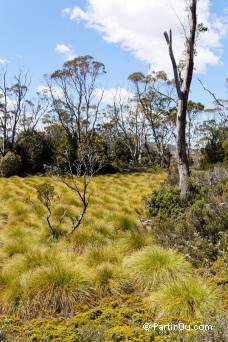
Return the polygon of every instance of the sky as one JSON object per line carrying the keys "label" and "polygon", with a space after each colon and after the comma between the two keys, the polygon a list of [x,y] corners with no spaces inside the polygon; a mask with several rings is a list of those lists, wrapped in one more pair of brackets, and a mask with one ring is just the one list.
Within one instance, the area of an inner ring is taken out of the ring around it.
{"label": "sky", "polygon": [[[30,93],[34,93],[45,85],[43,74],[50,74],[56,70],[61,68],[64,62],[77,56],[90,55],[96,60],[104,63],[107,73],[100,81],[99,86],[106,89],[106,102],[110,101],[110,95],[116,87],[129,89],[128,77],[132,72],[140,71],[146,74],[152,70],[164,70],[172,78],[172,69],[163,32],[172,28],[174,53],[178,62],[183,50],[183,27],[186,22],[186,0],[59,0],[0,0],[0,30],[1,34],[0,55],[0,66],[5,67],[7,64],[9,79],[19,67],[29,72],[31,79]],[[209,93],[205,92],[199,82],[198,78],[203,82],[204,86],[214,93],[217,98],[227,98],[227,89],[225,85],[225,80],[228,76],[228,0],[198,0],[198,23],[202,22],[208,28],[208,32],[202,34],[197,43],[197,55],[195,61],[195,68],[190,97],[193,101],[200,101],[208,107],[212,106],[213,99]]]}

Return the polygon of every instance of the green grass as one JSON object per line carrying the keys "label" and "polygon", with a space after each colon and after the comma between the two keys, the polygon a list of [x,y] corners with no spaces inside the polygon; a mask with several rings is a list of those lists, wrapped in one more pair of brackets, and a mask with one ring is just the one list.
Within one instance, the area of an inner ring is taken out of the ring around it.
{"label": "green grass", "polygon": [[[73,316],[77,311],[78,304],[91,308],[98,305],[102,297],[109,296],[113,299],[117,296],[126,295],[132,293],[149,299],[151,309],[155,303],[152,299],[151,291],[158,290],[158,298],[165,298],[165,292],[172,283],[182,286],[181,279],[190,276],[194,278],[194,273],[191,266],[184,258],[173,251],[164,249],[156,246],[150,232],[140,223],[140,219],[145,214],[143,198],[151,195],[153,189],[157,188],[165,177],[165,174],[136,173],[123,175],[119,174],[96,176],[90,184],[90,189],[93,193],[86,215],[81,225],[71,236],[61,237],[58,241],[54,240],[48,230],[47,223],[36,214],[25,201],[29,198],[38,206],[35,187],[44,182],[54,185],[56,196],[61,196],[61,205],[56,201],[56,205],[53,215],[53,222],[58,222],[58,218],[65,208],[73,215],[79,214],[81,209],[79,200],[75,194],[55,178],[41,177],[36,176],[24,178],[14,177],[6,179],[0,178],[0,288],[1,314],[13,314],[28,319],[32,317],[54,317],[60,315],[67,317]],[[160,308],[169,314],[173,312],[168,306],[160,307],[161,300],[156,303],[153,313]],[[65,219],[60,228],[66,232],[70,230],[70,219]],[[202,300],[202,307],[206,307],[211,298],[208,291],[208,301],[203,294],[195,306]],[[188,310],[179,305],[176,314],[187,316]],[[160,284],[165,284],[167,288],[162,288]],[[177,298],[173,295],[173,303]]]}
{"label": "green grass", "polygon": [[149,236],[149,234],[142,234],[142,232],[134,231],[130,231],[130,233],[126,234],[127,233],[123,234],[123,238],[121,240],[120,238],[119,246],[121,251],[125,253],[131,253],[135,251],[140,250],[145,247],[153,244],[153,240],[152,236]]}
{"label": "green grass", "polygon": [[23,289],[22,299],[25,307],[29,307],[34,316],[41,316],[45,314],[53,312],[60,313],[64,315],[71,311],[76,303],[86,301],[91,297],[90,293],[92,289],[89,274],[89,272],[84,269],[79,267],[76,262],[74,263],[63,261],[59,261],[53,265],[45,266],[41,266],[27,272],[23,276],[21,280]]}
{"label": "green grass", "polygon": [[189,262],[187,262],[184,258],[173,251],[165,249],[155,245],[154,245],[143,248],[139,251],[133,253],[129,256],[125,257],[125,265],[133,282],[138,286],[141,291],[146,291],[155,289],[158,286],[163,283],[166,283],[182,279],[182,277],[192,273],[192,268]]}
{"label": "green grass", "polygon": [[89,267],[98,266],[104,262],[108,262],[112,264],[116,264],[120,263],[121,259],[121,256],[119,252],[114,247],[110,246],[98,246],[100,247],[94,246],[96,247],[90,248],[84,253],[84,254],[82,259],[85,264],[89,266]]}
{"label": "green grass", "polygon": [[99,297],[102,297],[110,295],[120,295],[120,294],[132,292],[133,288],[133,287],[130,281],[125,275],[123,268],[117,265],[112,264],[109,262],[103,262],[102,264],[95,269],[94,270],[94,274],[93,278],[96,292]]}
{"label": "green grass", "polygon": [[151,304],[155,306],[158,316],[174,316],[180,319],[201,319],[206,312],[210,310],[211,312],[215,311],[219,309],[218,304],[218,297],[219,299],[218,291],[211,287],[207,286],[201,281],[196,278],[184,278],[177,281],[171,282],[161,285],[159,289],[150,296]]}

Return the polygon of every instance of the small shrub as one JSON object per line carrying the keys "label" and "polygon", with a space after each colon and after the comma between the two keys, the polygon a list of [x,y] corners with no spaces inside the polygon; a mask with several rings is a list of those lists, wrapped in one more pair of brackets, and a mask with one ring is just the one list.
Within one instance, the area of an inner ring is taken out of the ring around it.
{"label": "small shrub", "polygon": [[80,342],[92,342],[90,341],[97,342],[104,342],[105,340],[104,341],[105,326],[89,323],[87,323],[79,329],[78,334],[77,341]]}
{"label": "small shrub", "polygon": [[118,326],[108,329],[105,334],[106,341],[118,342],[121,341],[130,341],[135,342],[140,341],[144,341],[145,336],[145,332],[140,328],[138,327],[133,327],[126,325],[121,325],[123,326]]}
{"label": "small shrub", "polygon": [[189,187],[185,198],[181,201],[177,188],[172,188],[168,185],[163,185],[163,188],[154,192],[147,203],[148,208],[151,219],[151,230],[156,242],[160,243],[165,247],[174,248],[188,257],[191,262],[197,266],[209,267],[217,258],[220,255],[227,252],[227,241],[228,209],[227,198],[228,194],[227,181],[228,174],[226,169],[217,167],[210,171],[201,171],[193,173],[189,181]]}
{"label": "small shrub", "polygon": [[164,189],[155,190],[150,198],[147,203],[149,211],[150,216],[153,217],[159,215],[163,217],[176,216],[182,212],[183,212],[183,206],[180,199],[179,190],[176,188],[170,188],[166,190]]}

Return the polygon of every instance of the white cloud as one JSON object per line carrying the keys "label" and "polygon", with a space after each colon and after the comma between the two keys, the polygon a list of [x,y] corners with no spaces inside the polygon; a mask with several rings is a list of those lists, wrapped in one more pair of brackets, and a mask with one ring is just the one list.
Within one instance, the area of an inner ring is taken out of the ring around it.
{"label": "white cloud", "polygon": [[66,8],[62,10],[62,13],[63,15],[70,14],[71,10],[70,8]]}
{"label": "white cloud", "polygon": [[102,103],[106,104],[107,105],[113,105],[115,100],[118,102],[116,103],[122,103],[123,105],[128,103],[128,100],[133,98],[133,93],[129,92],[127,89],[123,88],[111,88],[107,89],[97,88],[95,91],[95,96],[98,101],[102,96]]}
{"label": "white cloud", "polygon": [[80,19],[84,20],[88,20],[90,19],[88,14],[79,8],[80,7],[75,6],[73,10],[73,11],[69,8],[63,9],[62,12],[63,15],[69,15],[71,20],[77,19],[80,20]]}
{"label": "white cloud", "polygon": [[[39,85],[37,88],[37,92],[42,93],[48,96],[49,97],[51,97],[51,93],[49,87],[48,87],[44,85]],[[55,95],[60,98],[63,96],[63,93],[60,87],[52,87],[52,91],[54,94]]]}
{"label": "white cloud", "polygon": [[5,59],[1,59],[0,57],[0,64],[7,64],[9,61]]}
{"label": "white cloud", "polygon": [[[179,18],[184,21],[186,15],[185,11],[186,3],[184,0],[161,0],[157,1],[147,0],[136,1],[128,0],[111,0],[107,1],[93,0],[89,0],[86,12],[77,6],[72,9],[67,8],[61,12],[68,15],[71,20],[83,20],[87,27],[93,28],[102,33],[103,39],[109,43],[119,43],[123,48],[132,52],[140,60],[150,64],[154,70],[171,70],[171,66],[164,37],[163,32],[172,28],[173,34],[173,41],[175,56],[179,61],[183,48],[183,41],[184,35],[180,23]],[[210,0],[202,0],[198,2],[198,22],[201,22],[209,28],[208,32],[203,33],[198,44],[198,53],[195,64],[197,72],[205,72],[206,65],[219,63],[222,50],[222,40],[228,33],[228,20],[224,17],[219,17],[210,13]]]}
{"label": "white cloud", "polygon": [[63,56],[66,61],[74,59],[76,57],[77,57],[73,50],[71,46],[69,44],[68,46],[63,44],[57,44],[56,49],[55,47],[55,51],[62,55],[63,55]]}
{"label": "white cloud", "polygon": [[[12,99],[8,96],[6,96],[6,101],[7,107],[9,110],[13,110],[16,105],[17,105],[17,101]],[[0,102],[1,104],[5,104],[5,99],[3,91],[0,91]]]}

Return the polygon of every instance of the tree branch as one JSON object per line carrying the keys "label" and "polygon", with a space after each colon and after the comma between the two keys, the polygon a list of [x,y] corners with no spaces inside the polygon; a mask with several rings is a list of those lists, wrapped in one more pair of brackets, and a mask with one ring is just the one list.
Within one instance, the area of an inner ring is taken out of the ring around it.
{"label": "tree branch", "polygon": [[182,96],[181,95],[181,89],[180,80],[178,74],[177,66],[175,58],[173,53],[172,44],[172,30],[170,30],[170,34],[168,36],[168,34],[165,30],[164,35],[164,36],[166,40],[168,46],[170,58],[171,60],[174,74],[174,78],[177,91],[178,96],[179,100]]}
{"label": "tree branch", "polygon": [[197,78],[200,83],[204,89],[206,91],[212,96],[218,105],[224,108],[228,108],[222,104],[211,91],[204,86],[202,82],[199,78]]}

